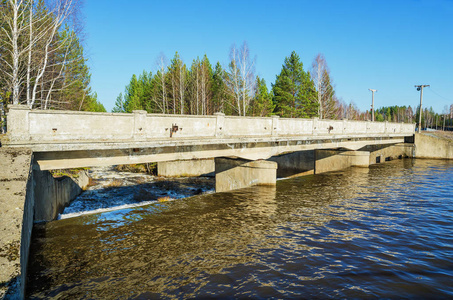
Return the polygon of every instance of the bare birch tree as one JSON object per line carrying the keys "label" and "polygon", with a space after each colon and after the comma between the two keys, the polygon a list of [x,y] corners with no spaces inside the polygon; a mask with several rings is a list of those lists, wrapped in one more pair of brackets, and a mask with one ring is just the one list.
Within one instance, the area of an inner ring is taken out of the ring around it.
{"label": "bare birch tree", "polygon": [[237,58],[237,50],[235,45],[233,45],[230,50],[230,62],[228,67],[228,71],[225,77],[228,89],[232,99],[235,102],[230,104],[236,108],[238,115],[242,115],[241,110],[241,82],[240,71],[238,67]]}
{"label": "bare birch tree", "polygon": [[334,88],[333,88],[330,77],[330,71],[327,65],[326,59],[323,54],[319,53],[313,60],[312,66],[310,74],[313,81],[315,85],[317,91],[318,109],[318,115],[320,119],[327,118],[334,118],[336,114],[335,113],[335,109],[337,109],[337,105],[336,105]]}
{"label": "bare birch tree", "polygon": [[250,104],[254,94],[255,76],[255,64],[256,58],[252,59],[250,57],[250,51],[248,45],[245,40],[237,53],[238,56],[237,59],[241,80],[242,86],[241,88],[242,108],[243,117],[247,114]]}
{"label": "bare birch tree", "polygon": [[[67,31],[72,31],[78,26],[75,15],[78,0],[49,0],[45,2],[29,0],[7,0],[1,4],[2,35],[6,37],[2,42],[2,49],[7,49],[0,57],[6,68],[2,68],[1,75],[7,83],[8,88],[12,90],[11,100],[14,105],[24,102],[32,109],[37,99],[42,99],[46,94],[46,102],[41,104],[41,108],[47,108],[53,91],[55,91],[57,80],[65,75],[65,66],[74,62],[67,61],[66,56],[56,53],[68,53],[67,49],[71,48],[71,41],[74,41],[74,35],[58,36],[64,23]],[[25,89],[25,97],[21,97],[22,89]],[[65,86],[60,86],[58,90],[63,90]]]}
{"label": "bare birch tree", "polygon": [[179,69],[179,88],[180,108],[180,113],[181,115],[184,114],[185,98],[184,99],[186,87],[186,78],[187,72],[186,65],[182,63],[181,67]]}
{"label": "bare birch tree", "polygon": [[163,114],[167,113],[167,100],[166,79],[166,69],[167,71],[166,63],[166,59],[165,55],[162,53],[158,56],[157,62],[159,70],[157,73],[158,78],[159,76],[159,81],[161,89],[161,99],[162,103],[161,107],[162,111]]}
{"label": "bare birch tree", "polygon": [[2,48],[6,49],[5,53],[0,57],[7,68],[1,70],[7,81],[10,89],[12,89],[12,101],[14,105],[20,104],[20,87],[24,79],[25,74],[23,72],[23,57],[29,46],[25,45],[20,39],[27,29],[27,20],[30,20],[26,16],[27,11],[31,9],[31,2],[24,0],[8,0],[7,2],[2,4],[2,9],[1,9],[3,25],[1,28],[3,34],[5,38],[2,42]]}
{"label": "bare birch tree", "polygon": [[230,61],[228,71],[226,75],[226,81],[231,97],[235,101],[232,104],[239,116],[244,116],[248,113],[250,105],[254,95],[255,89],[255,66],[256,58],[250,59],[250,51],[246,41],[244,41],[242,45],[238,50],[234,44],[233,44],[230,50]]}

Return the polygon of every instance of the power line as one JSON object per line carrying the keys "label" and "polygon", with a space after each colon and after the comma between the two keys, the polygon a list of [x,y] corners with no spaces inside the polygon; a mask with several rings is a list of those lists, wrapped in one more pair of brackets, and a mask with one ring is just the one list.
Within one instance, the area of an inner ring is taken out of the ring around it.
{"label": "power line", "polygon": [[430,90],[435,94],[441,98],[443,98],[443,99],[448,101],[453,102],[452,100],[448,99],[447,98],[442,96],[442,95],[439,94],[431,88]]}

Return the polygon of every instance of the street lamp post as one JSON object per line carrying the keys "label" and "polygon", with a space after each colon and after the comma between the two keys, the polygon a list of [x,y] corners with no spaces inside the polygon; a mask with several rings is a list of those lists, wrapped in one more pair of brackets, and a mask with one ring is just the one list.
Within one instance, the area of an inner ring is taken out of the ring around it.
{"label": "street lamp post", "polygon": [[417,89],[417,91],[420,91],[420,100],[419,117],[419,124],[418,131],[420,134],[421,130],[421,126],[422,110],[422,108],[423,93],[423,89],[424,87],[428,87],[431,85],[415,85],[415,86]]}
{"label": "street lamp post", "polygon": [[375,118],[374,115],[374,92],[378,92],[377,91],[376,89],[369,89],[372,93],[372,102],[371,106],[372,114],[372,120],[373,122]]}

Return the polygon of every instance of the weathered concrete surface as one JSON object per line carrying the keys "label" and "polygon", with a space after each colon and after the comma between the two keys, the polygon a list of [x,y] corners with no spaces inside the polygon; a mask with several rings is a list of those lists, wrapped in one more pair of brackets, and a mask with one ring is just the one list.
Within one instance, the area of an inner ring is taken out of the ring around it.
{"label": "weathered concrete surface", "polygon": [[0,148],[0,230],[0,298],[13,299],[22,297],[24,278],[27,264],[30,239],[33,222],[33,181],[29,180],[32,173],[30,168],[32,157],[32,151],[25,149],[10,149]]}
{"label": "weathered concrete surface", "polygon": [[0,299],[19,299],[23,298],[26,281],[26,274],[32,229],[35,216],[39,216],[37,220],[52,220],[57,216],[58,212],[81,192],[81,188],[87,185],[89,180],[86,172],[82,171],[75,180],[68,177],[61,179],[54,179],[48,171],[33,170],[33,164],[32,151],[28,149],[10,148],[1,147],[0,152],[0,273]]}
{"label": "weathered concrete surface", "polygon": [[259,161],[249,161],[241,159],[223,158],[215,158],[216,184],[216,192],[221,192],[248,187],[256,185],[276,185],[277,169],[277,163],[275,162],[261,160]]}
{"label": "weathered concrete surface", "polygon": [[415,136],[415,143],[414,141],[415,149],[415,157],[418,158],[443,159],[453,159],[453,140],[441,137],[435,134],[427,133],[416,133]]}
{"label": "weathered concrete surface", "polygon": [[89,178],[87,172],[84,170],[80,171],[77,176],[72,178],[66,176],[59,178],[54,178],[50,172],[45,171],[33,170],[33,176],[35,184],[35,191],[34,221],[48,221],[55,220],[59,213],[63,212],[64,208],[82,192],[86,188],[89,183]]}
{"label": "weathered concrete surface", "polygon": [[182,160],[166,162],[158,162],[157,170],[158,172],[158,176],[172,177],[187,176],[204,176],[215,177],[215,163],[214,159],[196,159],[194,160]]}
{"label": "weathered concrete surface", "polygon": [[360,150],[369,151],[370,153],[370,164],[383,163],[384,161],[388,161],[396,159],[403,158],[414,157],[414,144],[406,143],[400,143],[402,144],[390,145],[370,145]]}
{"label": "weathered concrete surface", "polygon": [[331,150],[315,150],[315,174],[317,174],[345,169],[352,166],[361,167],[369,167],[370,153],[366,151],[353,151]]}
{"label": "weathered concrete surface", "polygon": [[[343,148],[351,150],[357,150],[367,145],[382,144],[395,144],[404,142],[404,137],[370,137],[364,136],[358,137],[310,136],[302,137],[282,137],[221,139],[173,140],[154,141],[122,143],[105,143],[113,149],[99,150],[99,149],[72,151],[34,152],[35,158],[39,165],[41,170],[45,170],[125,164],[132,164],[179,160],[203,159],[219,157],[237,157],[249,160],[267,159],[273,156],[292,152],[319,149],[334,149]],[[96,141],[92,143],[77,143],[78,147],[97,147]]]}
{"label": "weathered concrete surface", "polygon": [[10,105],[8,116],[8,135],[12,144],[22,142],[30,144],[52,142],[95,140],[113,142],[121,140],[135,140],[192,138],[249,137],[277,136],[320,135],[332,136],[337,135],[380,135],[384,134],[397,135],[413,134],[415,130],[415,125],[399,123],[316,119],[304,119],[269,117],[246,117],[226,116],[220,113],[213,116],[149,114],[144,111],[135,111],[131,114],[117,113],[98,113],[74,111],[30,110],[25,106],[15,105]]}
{"label": "weathered concrete surface", "polygon": [[6,145],[10,147],[26,146],[31,148],[42,170],[108,165],[127,164],[180,160],[202,159],[218,157],[237,157],[250,160],[267,159],[272,156],[296,151],[344,148],[350,150],[356,150],[367,145],[380,144],[392,144],[404,142],[404,137],[413,135],[415,129],[414,124],[336,120],[270,118],[226,116],[222,114],[205,116],[147,114],[143,111],[135,111],[131,114],[94,113],[71,111],[29,110],[20,106],[10,106],[8,118],[8,137]]}
{"label": "weathered concrete surface", "polygon": [[309,150],[305,151],[299,151],[287,154],[272,157],[267,160],[277,162],[278,166],[277,173],[277,178],[285,178],[294,176],[299,174],[304,175],[313,174],[314,169],[315,155],[314,150]]}

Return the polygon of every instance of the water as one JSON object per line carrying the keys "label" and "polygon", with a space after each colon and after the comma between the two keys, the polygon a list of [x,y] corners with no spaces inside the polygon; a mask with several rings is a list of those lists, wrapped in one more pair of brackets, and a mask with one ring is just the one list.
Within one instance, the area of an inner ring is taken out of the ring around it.
{"label": "water", "polygon": [[59,219],[63,219],[75,217],[82,215],[115,210],[122,208],[126,208],[145,205],[157,202],[162,199],[167,200],[171,200],[183,198],[199,194],[214,192],[215,179],[206,177],[190,178],[185,177],[177,178],[161,178],[146,174],[116,171],[114,167],[97,167],[89,169],[89,175],[92,180],[87,190],[78,197],[59,215]]}
{"label": "water", "polygon": [[190,198],[60,220],[37,226],[34,233],[29,272],[28,293],[31,298],[126,299],[177,298],[453,298],[453,203],[453,162],[422,160],[403,160],[373,166],[369,169],[352,168],[345,171],[278,181],[276,187],[255,187],[227,193],[198,195]]}

